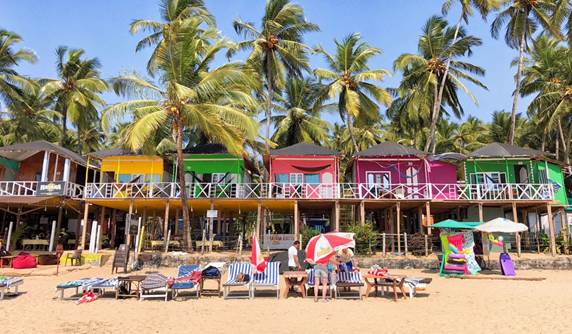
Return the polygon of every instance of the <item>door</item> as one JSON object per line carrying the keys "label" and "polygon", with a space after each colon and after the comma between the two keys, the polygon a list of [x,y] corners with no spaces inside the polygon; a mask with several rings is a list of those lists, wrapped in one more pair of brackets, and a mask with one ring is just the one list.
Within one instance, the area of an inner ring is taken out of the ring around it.
{"label": "door", "polygon": [[407,186],[405,191],[405,195],[411,198],[419,198],[421,197],[419,185],[418,187],[418,170],[417,168],[413,166],[409,166],[406,170],[406,184]]}

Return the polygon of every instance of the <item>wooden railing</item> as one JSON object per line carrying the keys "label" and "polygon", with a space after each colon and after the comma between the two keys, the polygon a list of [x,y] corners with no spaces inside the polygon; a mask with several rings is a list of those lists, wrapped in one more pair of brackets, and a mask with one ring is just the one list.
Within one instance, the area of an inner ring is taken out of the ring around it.
{"label": "wooden railing", "polygon": [[[211,199],[215,198],[238,199],[305,199],[309,200],[330,199],[387,200],[469,200],[488,201],[511,200],[541,200],[546,201],[554,199],[554,190],[552,184],[411,184],[374,185],[359,183],[313,184],[255,183],[230,183],[226,184],[208,183],[196,183],[187,185],[187,195],[189,199]],[[85,187],[84,198],[109,198],[113,199],[130,198],[180,198],[181,187],[176,183],[90,183]]]}
{"label": "wooden railing", "polygon": [[[5,196],[37,196],[38,185],[43,182],[31,181],[0,181],[0,197]],[[69,182],[64,182],[58,181],[54,183],[63,184],[63,196],[74,198],[81,198],[83,195],[83,186],[75,183]],[[47,197],[52,195],[46,194]],[[48,181],[43,183],[49,183]]]}

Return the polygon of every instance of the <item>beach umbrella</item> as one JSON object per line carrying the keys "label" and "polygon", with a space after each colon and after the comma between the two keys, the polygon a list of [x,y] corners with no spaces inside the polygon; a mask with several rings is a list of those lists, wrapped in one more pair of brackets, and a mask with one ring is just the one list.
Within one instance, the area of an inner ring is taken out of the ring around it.
{"label": "beach umbrella", "polygon": [[333,232],[331,233],[320,234],[311,238],[308,242],[305,250],[306,254],[306,260],[310,263],[324,264],[339,250],[345,248],[355,248],[354,233],[345,233]]}
{"label": "beach umbrella", "polygon": [[480,225],[475,228],[478,231],[489,233],[515,233],[527,231],[528,227],[524,224],[520,223],[516,223],[508,219],[504,218],[496,218],[488,222]]}
{"label": "beach umbrella", "polygon": [[251,265],[253,269],[253,272],[262,272],[264,271],[266,266],[266,262],[263,256],[262,255],[259,243],[255,233],[253,233],[252,240],[252,250],[250,260]]}

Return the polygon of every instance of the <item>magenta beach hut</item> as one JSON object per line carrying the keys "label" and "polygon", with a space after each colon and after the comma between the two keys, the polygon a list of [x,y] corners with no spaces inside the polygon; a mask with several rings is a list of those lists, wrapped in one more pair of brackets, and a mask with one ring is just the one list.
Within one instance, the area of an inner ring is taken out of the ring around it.
{"label": "magenta beach hut", "polygon": [[354,182],[361,185],[362,195],[367,198],[408,199],[457,199],[457,193],[454,186],[457,182],[457,169],[456,165],[442,160],[440,156],[432,156],[425,152],[393,142],[383,142],[355,155],[353,161],[353,168]]}

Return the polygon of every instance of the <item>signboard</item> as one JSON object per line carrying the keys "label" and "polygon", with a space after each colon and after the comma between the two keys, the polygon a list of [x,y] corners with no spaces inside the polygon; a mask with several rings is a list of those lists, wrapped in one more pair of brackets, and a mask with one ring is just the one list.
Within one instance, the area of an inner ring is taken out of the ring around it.
{"label": "signboard", "polygon": [[294,240],[294,234],[266,234],[263,238],[263,242],[262,249],[288,249],[293,244]]}
{"label": "signboard", "polygon": [[218,214],[218,210],[207,210],[207,218],[217,218]]}
{"label": "signboard", "polygon": [[66,182],[62,181],[59,181],[55,182],[38,182],[37,186],[36,195],[37,196],[63,196],[65,192],[65,186]]}

